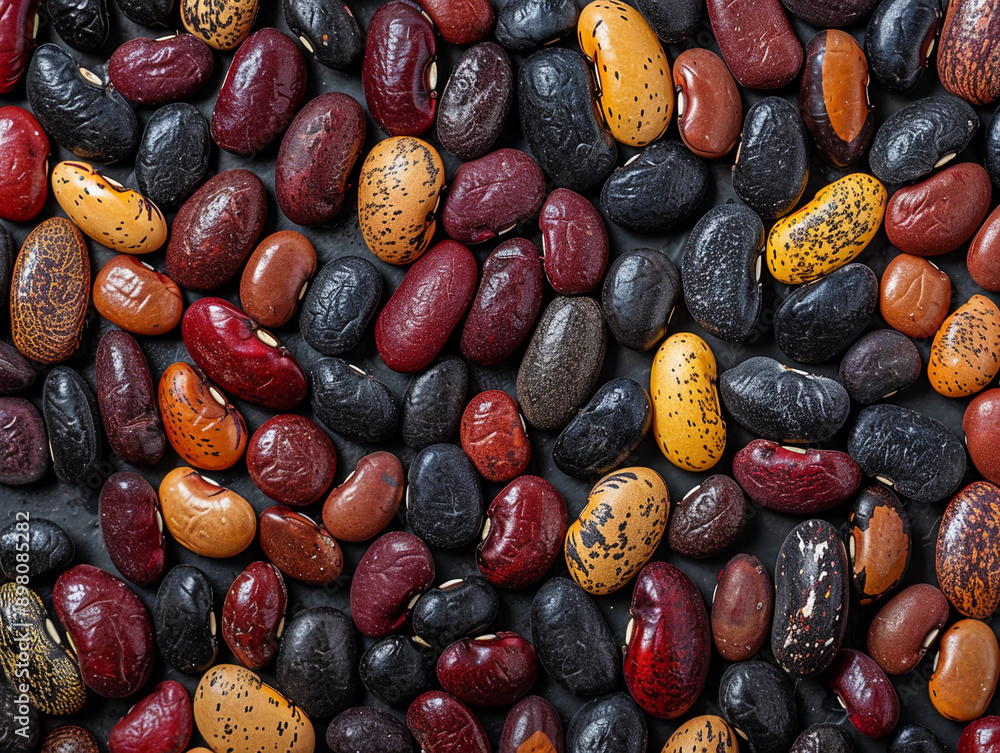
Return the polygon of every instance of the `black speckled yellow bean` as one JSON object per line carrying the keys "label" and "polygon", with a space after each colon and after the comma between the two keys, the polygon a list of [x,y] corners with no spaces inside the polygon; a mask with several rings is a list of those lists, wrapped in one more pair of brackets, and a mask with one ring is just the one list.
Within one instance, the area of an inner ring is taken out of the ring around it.
{"label": "black speckled yellow bean", "polygon": [[934,389],[946,397],[963,397],[979,391],[990,383],[1000,369],[1000,308],[989,299],[981,295],[974,295],[944,322],[934,338],[928,363],[928,378]]}
{"label": "black speckled yellow bean", "polygon": [[661,753],[735,753],[739,750],[738,739],[730,726],[720,716],[706,715],[694,718],[681,725],[668,740]]}

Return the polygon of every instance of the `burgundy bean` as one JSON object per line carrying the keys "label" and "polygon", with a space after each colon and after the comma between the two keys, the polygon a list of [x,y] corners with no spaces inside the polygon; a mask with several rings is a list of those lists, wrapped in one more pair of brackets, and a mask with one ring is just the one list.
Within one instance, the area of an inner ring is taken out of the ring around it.
{"label": "burgundy bean", "polygon": [[528,240],[516,238],[501,243],[487,258],[483,265],[482,279],[466,320],[459,344],[462,355],[471,362],[481,366],[493,365],[510,356],[530,333],[540,311],[543,289],[542,267],[536,246]]}
{"label": "burgundy bean", "polygon": [[356,568],[351,584],[350,597],[351,614],[358,629],[369,637],[378,638],[398,630],[403,624],[417,596],[432,585],[435,573],[434,560],[426,544],[416,536],[404,532],[394,531],[381,536],[370,546]]}
{"label": "burgundy bean", "polygon": [[[0,217],[15,222],[26,222],[35,218],[44,206],[48,189],[48,160],[50,152],[50,143],[45,131],[35,117],[25,109],[12,105],[0,107]],[[8,297],[6,289],[0,297],[0,302],[6,309]],[[8,281],[5,275],[3,281],[5,286]]]}
{"label": "burgundy bean", "polygon": [[406,714],[406,725],[425,753],[490,753],[491,749],[486,733],[477,717],[462,703],[451,695],[438,691],[430,691],[421,695],[412,702]]}
{"label": "burgundy bean", "polygon": [[267,509],[260,515],[260,546],[266,557],[285,575],[308,585],[320,586],[335,582],[343,570],[343,555],[335,539],[324,529],[309,518],[294,511],[290,508],[279,505]]}
{"label": "burgundy bean", "polygon": [[184,687],[176,681],[169,680],[158,684],[151,694],[145,697],[129,710],[127,714],[113,726],[108,743],[110,753],[180,753],[186,749],[193,730],[193,717],[191,701]]}
{"label": "burgundy bean", "polygon": [[379,315],[375,329],[376,346],[382,359],[389,368],[399,372],[412,373],[425,368],[441,350],[453,330],[464,315],[474,295],[477,278],[476,262],[471,252],[462,244],[447,240],[437,244],[414,263]]}
{"label": "burgundy bean", "polygon": [[982,392],[969,403],[963,417],[963,429],[969,456],[978,471],[988,480],[1000,486],[1000,423],[997,419],[1000,414],[1000,389],[994,388]]}
{"label": "burgundy bean", "polygon": [[313,226],[325,224],[334,219],[341,211],[349,176],[363,148],[366,132],[365,114],[358,102],[351,96],[340,92],[331,92],[320,95],[305,105],[292,122],[281,143],[275,170],[275,192],[279,207],[288,219],[300,225]]}
{"label": "burgundy bean", "polygon": [[495,483],[506,483],[524,472],[530,459],[531,449],[524,422],[515,400],[501,390],[489,390],[474,397],[465,408],[460,424],[460,441],[463,450],[486,480]]}
{"label": "burgundy bean", "polygon": [[42,416],[32,403],[22,398],[14,397],[1,397],[0,402],[0,484],[15,485],[30,484],[42,478],[48,469],[50,456],[48,439],[45,424]]}
{"label": "burgundy bean", "polygon": [[715,647],[723,658],[730,661],[746,661],[760,650],[771,628],[773,610],[774,590],[768,572],[756,557],[746,554],[738,554],[730,560],[720,574],[713,598],[711,613],[711,629]]}
{"label": "burgundy bean", "polygon": [[708,0],[708,13],[711,25],[724,60],[738,82],[747,88],[774,89],[787,85],[794,79],[802,66],[804,51],[791,26],[779,0]]}
{"label": "burgundy bean", "polygon": [[98,694],[108,698],[122,698],[137,692],[149,678],[154,658],[153,635],[150,619],[143,604],[124,582],[109,573],[87,564],[79,564],[60,575],[53,589],[53,606],[75,649],[85,683]]}
{"label": "burgundy bean", "polygon": [[165,540],[163,533],[163,521],[157,493],[143,477],[131,472],[114,473],[104,484],[99,495],[99,513],[102,536],[112,563],[125,578],[140,586],[150,586],[159,581],[165,570],[166,561]]}
{"label": "burgundy bean", "polygon": [[988,217],[976,234],[970,246],[967,257],[967,267],[972,280],[981,287],[992,292],[1000,292],[1000,207],[998,207]]}
{"label": "burgundy bean", "polygon": [[136,38],[125,42],[112,54],[108,66],[108,75],[111,83],[122,96],[133,103],[149,106],[158,106],[184,99],[198,91],[207,81],[213,71],[214,61],[211,49],[203,40],[190,34],[177,34],[158,39]]}
{"label": "burgundy bean", "polygon": [[395,0],[380,7],[373,16],[369,25],[362,67],[362,80],[366,103],[375,122],[391,136],[421,136],[433,125],[437,101],[436,86],[437,80],[436,43],[433,26],[416,5],[408,0]]}
{"label": "burgundy bean", "polygon": [[884,737],[895,727],[899,717],[899,704],[895,689],[885,674],[869,656],[852,649],[841,649],[826,674],[826,680],[847,712],[849,721],[863,735],[876,738]]}
{"label": "burgundy bean", "polygon": [[15,0],[4,4],[3,11],[0,15],[0,37],[2,44],[0,51],[0,93],[6,93],[12,90],[17,84],[28,65],[32,52],[37,44],[36,35],[40,24],[38,14],[40,0]]}
{"label": "burgundy bean", "polygon": [[[505,50],[494,42],[483,42],[468,49],[457,62],[445,86],[437,111],[437,136],[444,148],[462,160],[476,159],[488,152],[502,131],[509,109],[515,84],[511,62]],[[470,4],[448,2],[456,7],[466,6]]]}
{"label": "burgundy bean", "polygon": [[719,56],[707,49],[697,47],[684,50],[674,63],[673,78],[677,94],[678,129],[683,142],[692,152],[706,159],[721,158],[730,152],[739,136],[742,123],[742,105],[738,89],[731,73]]}
{"label": "burgundy bean", "polygon": [[564,499],[555,487],[547,481],[537,476],[526,475],[515,479],[502,490],[489,506],[483,540],[477,550],[477,560],[480,571],[492,584],[505,588],[522,588],[538,582],[547,572],[560,553],[567,526],[567,511]]}
{"label": "burgundy bean", "polygon": [[445,691],[467,704],[485,707],[493,707],[511,704],[525,696],[534,684],[537,674],[537,658],[533,647],[526,639],[513,632],[501,632],[497,634],[462,639],[454,643],[443,652],[437,663],[437,677]]}
{"label": "burgundy bean", "polygon": [[333,481],[337,466],[337,455],[335,447],[327,435],[311,420],[302,416],[286,414],[269,419],[255,432],[247,447],[247,467],[252,481],[268,496],[286,505],[307,505],[320,499]]}
{"label": "burgundy bean", "polygon": [[137,341],[129,334],[120,330],[110,330],[102,337],[97,350],[96,361],[97,396],[104,429],[112,449],[123,461],[136,466],[153,466],[161,459],[166,447],[166,440],[156,408],[157,399],[147,361]]}
{"label": "burgundy bean", "polygon": [[521,700],[510,710],[505,721],[499,747],[499,753],[564,753],[564,742],[562,726],[558,713],[552,704],[540,696],[532,695]]}
{"label": "burgundy bean", "polygon": [[466,45],[479,42],[489,34],[494,22],[494,10],[489,0],[467,0],[463,2],[454,2],[454,0],[417,0],[430,17],[446,42],[458,45]]}
{"label": "burgundy bean", "polygon": [[222,172],[211,178],[183,204],[172,223],[170,239],[166,254],[167,275],[180,286],[199,291],[207,291],[223,285],[235,275],[254,248],[263,228],[267,210],[266,192],[259,178],[247,170],[237,169]]}
{"label": "burgundy bean", "polygon": [[5,342],[0,342],[0,395],[14,394],[23,391],[32,385],[35,379],[35,373],[29,361],[13,346]]}
{"label": "burgundy bean", "polygon": [[545,273],[549,282],[558,293],[566,296],[590,292],[601,282],[607,265],[609,249],[607,231],[600,214],[591,202],[580,195],[566,188],[559,188],[552,192],[544,202],[538,222],[541,233]]}
{"label": "burgundy bean", "polygon": [[305,398],[307,387],[306,376],[298,362],[270,333],[262,329],[240,309],[223,299],[209,297],[199,299],[186,310],[182,322],[183,341],[195,363],[224,390],[252,403],[277,411],[291,410]]}
{"label": "burgundy bean", "polygon": [[872,621],[867,631],[867,649],[870,656],[888,674],[902,674],[913,669],[926,653],[945,625],[949,616],[949,604],[945,596],[938,588],[926,583],[919,583],[905,589],[885,604]]}
{"label": "burgundy bean", "polygon": [[738,484],[727,476],[718,474],[710,477],[687,493],[675,506],[669,520],[667,539],[671,549],[687,557],[701,558],[713,556],[734,544],[744,529],[746,517],[746,500]]}
{"label": "burgundy bean", "polygon": [[222,636],[238,662],[249,669],[256,670],[268,664],[275,654],[283,625],[287,601],[287,590],[280,571],[272,564],[258,561],[250,564],[235,580],[228,591],[222,610]]}
{"label": "burgundy bean", "polygon": [[959,739],[957,753],[996,753],[1000,748],[1000,716],[994,715],[987,715],[971,722],[964,728]]}
{"label": "burgundy bean", "polygon": [[541,206],[545,195],[545,180],[542,171],[532,158],[520,150],[504,148],[494,151],[474,161],[463,163],[456,172],[442,212],[442,223],[449,236],[459,242],[469,244],[480,243],[507,232],[519,223],[535,215]]}

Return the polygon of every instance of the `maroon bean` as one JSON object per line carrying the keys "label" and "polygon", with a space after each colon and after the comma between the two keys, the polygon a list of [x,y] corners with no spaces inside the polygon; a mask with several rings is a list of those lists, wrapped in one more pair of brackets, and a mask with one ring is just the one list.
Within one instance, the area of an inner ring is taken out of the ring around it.
{"label": "maroon bean", "polygon": [[675,506],[669,520],[667,538],[670,548],[685,556],[699,558],[714,556],[733,544],[743,531],[746,518],[746,500],[738,484],[727,476],[718,474],[710,477],[687,493]]}
{"label": "maroon bean", "polygon": [[32,483],[42,478],[48,469],[50,456],[46,428],[42,417],[34,405],[22,398],[12,397],[1,397],[0,402],[0,484],[21,485]]}
{"label": "maroon bean", "polygon": [[275,191],[278,205],[286,217],[297,224],[309,226],[322,225],[332,220],[341,210],[349,176],[363,148],[366,132],[365,114],[358,102],[351,96],[340,92],[331,92],[320,95],[305,105],[292,122],[281,143],[275,170]]}
{"label": "maroon bean", "polygon": [[989,215],[970,245],[967,257],[967,267],[972,280],[981,287],[992,292],[1000,292],[1000,206]]}
{"label": "maroon bean", "polygon": [[430,691],[421,695],[412,702],[406,714],[406,725],[425,753],[490,753],[491,749],[486,733],[477,717],[462,703],[451,695],[438,691]]}
{"label": "maroon bean", "polygon": [[729,561],[720,575],[713,598],[711,614],[711,626],[714,644],[721,656],[730,661],[746,661],[760,650],[770,630],[773,611],[774,591],[768,572],[756,557],[746,554],[738,554]]}
{"label": "maroon bean", "polygon": [[287,599],[287,590],[280,571],[272,564],[258,561],[250,564],[235,580],[227,593],[222,612],[222,636],[238,662],[249,669],[256,670],[268,664],[277,650],[278,642],[284,622]]}
{"label": "maroon bean", "polygon": [[876,738],[885,737],[895,726],[899,717],[899,704],[895,689],[885,674],[869,656],[852,649],[841,649],[826,673],[826,680],[847,712],[849,721],[863,735]]}
{"label": "maroon bean", "polygon": [[867,636],[867,650],[874,661],[888,674],[902,674],[913,669],[926,653],[945,625],[949,616],[949,604],[945,596],[938,588],[926,583],[918,583],[903,590],[882,607],[869,626]]}
{"label": "maroon bean", "polygon": [[486,707],[493,707],[511,704],[525,696],[534,684],[537,674],[537,658],[533,647],[526,639],[513,632],[501,632],[497,634],[462,639],[454,643],[443,652],[437,663],[437,677],[444,690],[467,704]]}
{"label": "maroon bean", "polygon": [[129,334],[120,330],[110,330],[102,337],[97,350],[96,361],[97,396],[104,429],[112,449],[123,461],[136,466],[153,466],[161,459],[166,447],[166,438],[163,432],[156,406],[157,399],[147,361],[137,341]]}
{"label": "maroon bean", "polygon": [[562,726],[558,713],[552,704],[540,696],[532,695],[520,700],[508,713],[504,725],[499,747],[499,753],[530,753],[534,751],[541,753],[563,753],[564,747]]}
{"label": "maroon bean", "polygon": [[453,330],[464,315],[474,295],[477,278],[477,266],[472,254],[464,245],[446,239],[434,246],[413,264],[379,315],[375,329],[376,346],[382,359],[389,368],[399,372],[412,373],[425,368],[441,350]]}
{"label": "maroon bean", "polygon": [[238,169],[221,172],[210,179],[183,204],[172,223],[170,239],[166,254],[167,275],[180,286],[199,291],[207,291],[223,285],[235,275],[254,248],[263,228],[267,210],[266,192],[259,178],[247,170]]}
{"label": "maroon bean", "polygon": [[708,0],[708,12],[711,25],[724,60],[738,82],[748,88],[769,89],[779,88],[793,81],[802,66],[804,51],[791,26],[779,0]]}
{"label": "maroon bean", "polygon": [[559,188],[552,192],[544,202],[538,222],[541,233],[545,272],[549,282],[558,293],[566,296],[590,292],[601,282],[607,265],[609,249],[607,231],[600,214],[589,200],[567,188]]}
{"label": "maroon bean", "polygon": [[487,258],[483,265],[482,278],[461,335],[460,350],[465,359],[482,366],[493,365],[510,356],[530,333],[540,311],[543,289],[542,267],[536,246],[528,240],[517,238],[501,243]]}
{"label": "maroon bean", "polygon": [[351,583],[350,598],[351,614],[358,629],[369,637],[378,638],[398,630],[403,624],[417,596],[432,585],[435,573],[434,560],[429,550],[422,540],[412,534],[396,531],[382,535],[369,548],[359,563]]}
{"label": "maroon bean", "polygon": [[958,742],[958,753],[994,753],[1000,749],[1000,716],[994,715],[987,715],[971,722],[964,728]]}
{"label": "maroon bean", "polygon": [[286,505],[307,505],[320,499],[333,481],[337,466],[337,453],[332,441],[313,421],[299,415],[285,414],[270,419],[255,432],[247,447],[247,467],[252,480],[266,495]]}
{"label": "maroon bean", "polygon": [[343,555],[337,542],[328,532],[306,516],[300,514],[285,506],[280,505],[267,508],[260,516],[260,546],[266,557],[284,574],[303,583],[316,586],[326,585],[337,580],[343,569]]}
{"label": "maroon bean", "polygon": [[131,472],[114,473],[104,484],[99,495],[99,514],[102,535],[112,563],[125,578],[140,586],[151,586],[159,580],[165,571],[166,557],[163,523],[157,492],[143,477]]}
{"label": "maroon bean", "polygon": [[31,386],[35,378],[35,373],[27,359],[13,346],[5,342],[0,342],[0,395],[6,395],[20,392]]}
{"label": "maroon bean", "polygon": [[192,704],[186,691],[180,683],[168,680],[157,685],[153,692],[134,705],[124,717],[115,724],[111,731],[108,745],[111,753],[180,753],[186,749],[193,730]]}
{"label": "maroon bean", "polygon": [[158,106],[184,99],[198,91],[207,81],[213,71],[214,61],[211,49],[203,40],[190,34],[176,34],[158,39],[140,38],[129,40],[116,49],[109,60],[108,75],[111,83],[120,94],[133,103],[150,106]]}
{"label": "maroon bean", "polygon": [[[463,160],[471,160],[482,156],[491,148],[503,129],[510,105],[515,85],[511,62],[505,50],[494,42],[483,42],[468,49],[457,62],[445,86],[437,112],[437,134],[442,146],[448,151]],[[467,7],[471,4],[448,2],[449,5]]]}
{"label": "maroon bean", "polygon": [[545,195],[545,182],[543,172],[532,158],[520,150],[504,148],[494,151],[474,161],[463,163],[456,172],[442,212],[442,223],[449,236],[459,242],[469,244],[480,243],[507,232],[519,223],[535,215],[541,206]]}
{"label": "maroon bean", "polygon": [[98,694],[108,698],[122,698],[137,692],[149,678],[155,654],[153,648],[153,633],[149,617],[143,604],[121,579],[88,564],[80,564],[69,569],[58,578],[53,589],[53,606],[75,649],[85,683]]}
{"label": "maroon bean", "polygon": [[474,397],[465,408],[460,424],[460,441],[463,450],[473,463],[480,474],[488,481],[496,483],[506,483],[524,472],[530,459],[531,449],[524,422],[515,400],[501,390],[489,390]]}
{"label": "maroon bean", "polygon": [[430,17],[446,42],[458,45],[467,45],[482,41],[489,33],[494,23],[494,10],[489,0],[467,0],[463,2],[454,2],[454,0],[417,0]]}

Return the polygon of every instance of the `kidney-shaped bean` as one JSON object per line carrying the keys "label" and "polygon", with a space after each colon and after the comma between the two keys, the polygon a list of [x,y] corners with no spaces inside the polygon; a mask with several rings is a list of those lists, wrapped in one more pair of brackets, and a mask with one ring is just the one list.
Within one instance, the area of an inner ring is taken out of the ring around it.
{"label": "kidney-shaped bean", "polygon": [[848,720],[864,736],[876,738],[884,737],[895,727],[899,717],[899,702],[895,689],[885,674],[869,656],[852,649],[841,649],[826,674],[826,681],[848,713]]}
{"label": "kidney-shaped bean", "polygon": [[525,696],[534,683],[537,675],[537,659],[532,645],[517,633],[501,632],[495,635],[488,635],[456,641],[441,654],[437,666],[437,678],[445,690],[462,701],[477,706],[493,707],[511,704]]}
{"label": "kidney-shaped bean", "polygon": [[430,587],[433,582],[435,571],[434,561],[428,548],[417,536],[400,531],[385,534],[373,542],[357,566],[351,585],[350,594],[351,614],[358,629],[368,637],[381,637],[399,629],[405,621],[416,596]]}
{"label": "kidney-shaped bean", "polygon": [[124,717],[117,722],[111,730],[108,745],[111,753],[178,753],[186,748],[192,734],[193,718],[191,703],[187,692],[181,684],[171,679],[157,685],[153,692],[134,705]]}
{"label": "kidney-shaped bean", "polygon": [[237,660],[248,669],[257,669],[268,664],[276,652],[284,621],[287,598],[287,590],[280,571],[272,564],[258,561],[250,564],[233,582],[225,599],[222,612],[222,635],[227,645]]}
{"label": "kidney-shaped bean", "polygon": [[200,89],[207,81],[213,70],[214,62],[211,49],[204,41],[190,34],[179,34],[156,39],[142,37],[129,40],[116,49],[109,61],[108,72],[111,83],[126,99],[137,104],[155,107],[187,98]]}
{"label": "kidney-shaped bean", "polygon": [[590,201],[569,189],[561,188],[550,193],[542,206],[538,222],[541,233],[545,274],[551,286],[560,294],[572,295],[590,292],[601,282],[607,265],[608,255],[607,230],[599,213]]}

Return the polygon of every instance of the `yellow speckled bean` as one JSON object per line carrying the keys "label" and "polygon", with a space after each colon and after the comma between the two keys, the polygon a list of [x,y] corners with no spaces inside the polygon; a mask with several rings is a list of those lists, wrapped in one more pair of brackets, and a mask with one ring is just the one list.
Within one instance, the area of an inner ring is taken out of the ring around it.
{"label": "yellow speckled bean", "polygon": [[730,726],[721,718],[711,714],[694,718],[681,725],[673,734],[662,749],[661,753],[737,753],[739,749],[738,739]]}
{"label": "yellow speckled bean", "polygon": [[939,393],[947,397],[962,397],[978,392],[990,383],[1000,369],[1000,308],[989,299],[981,295],[975,295],[944,321],[934,338],[928,363],[928,378],[933,388]]}

